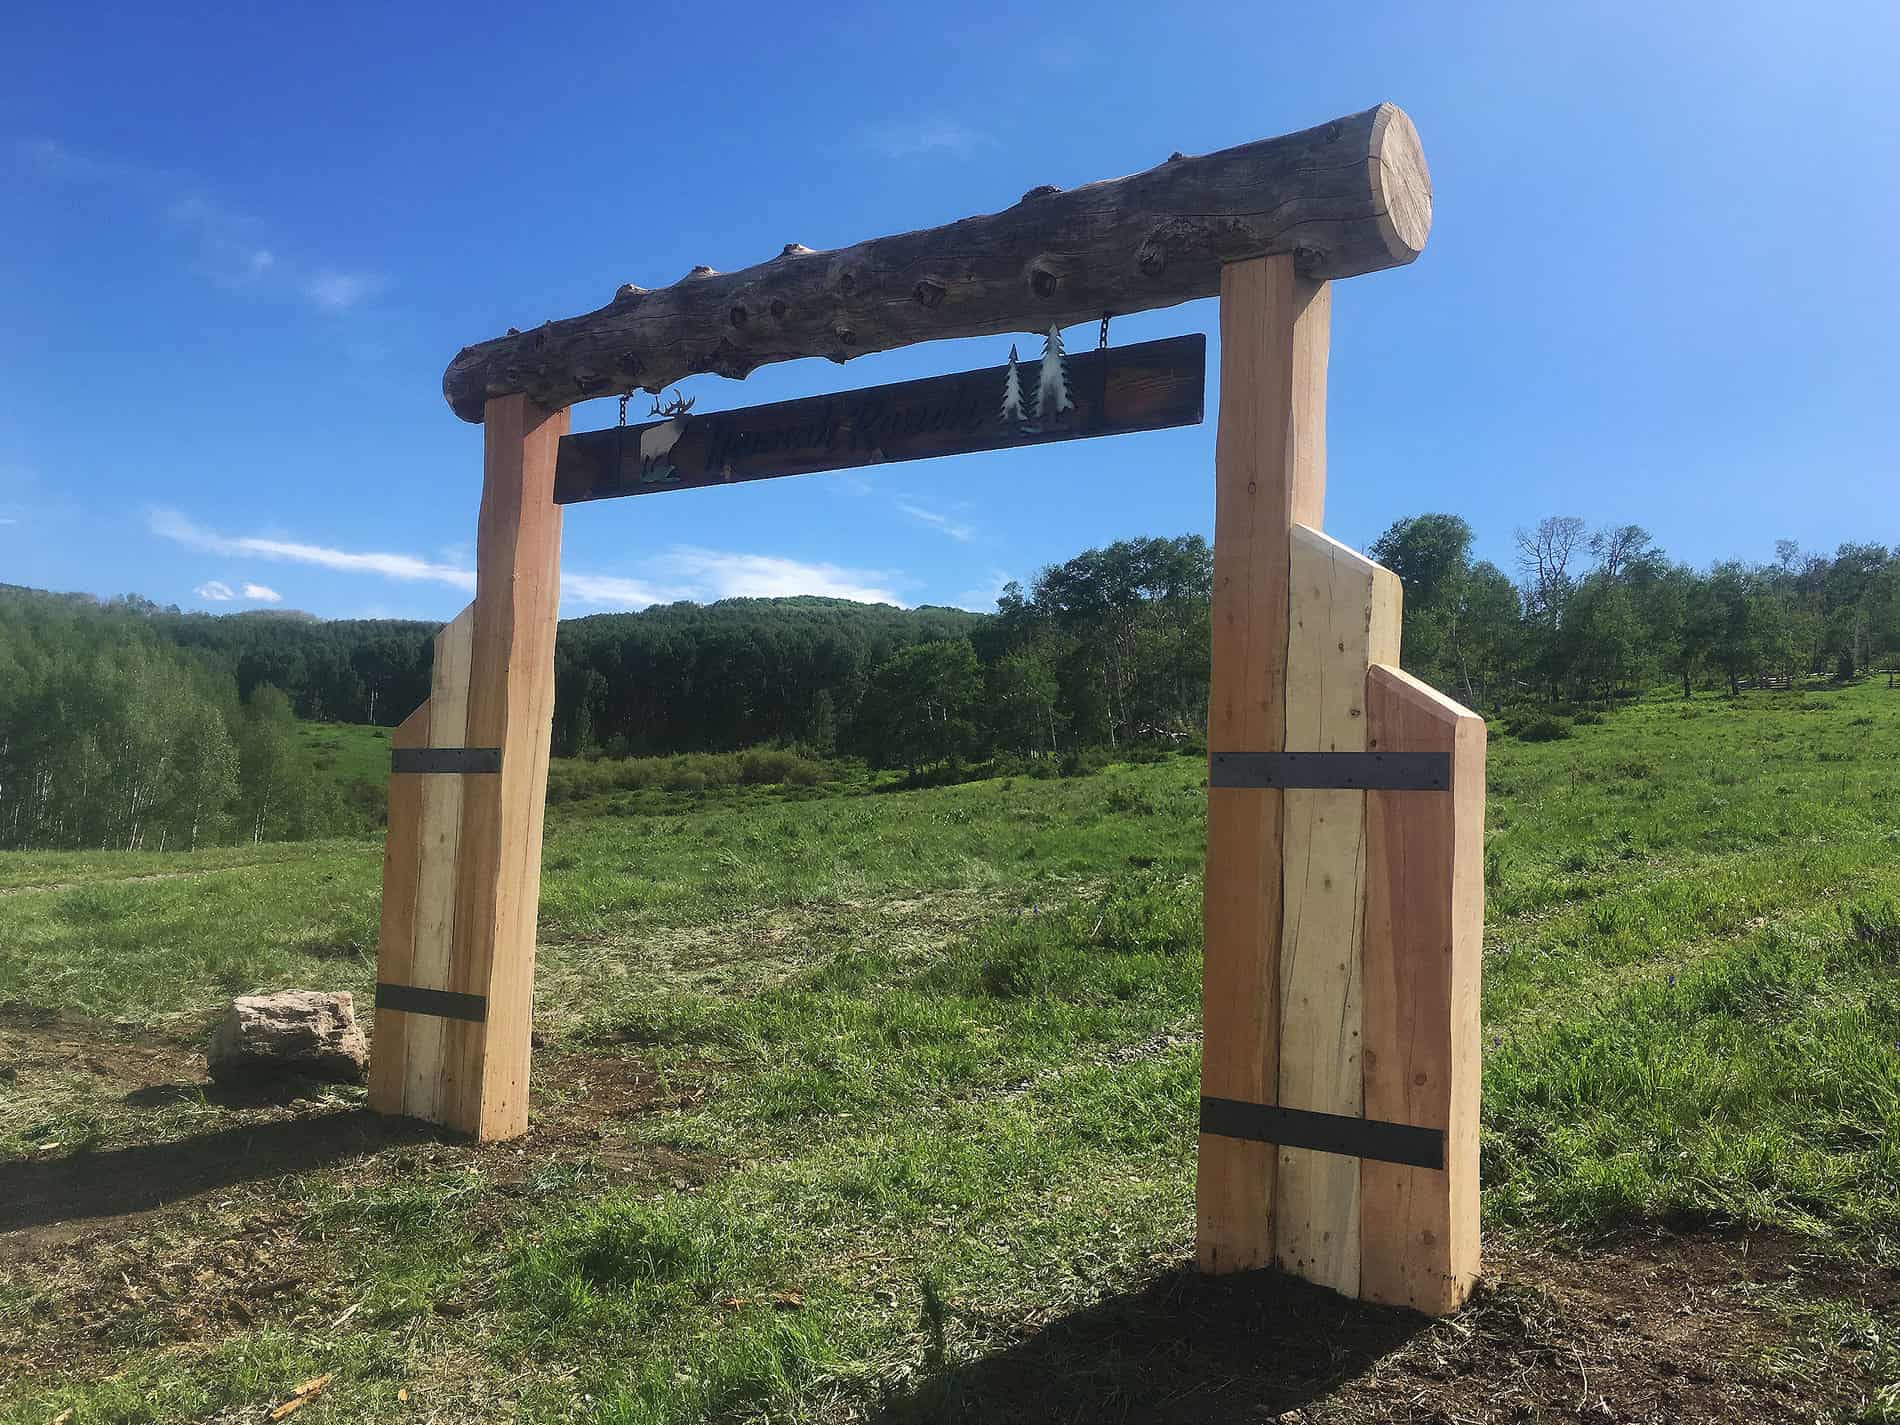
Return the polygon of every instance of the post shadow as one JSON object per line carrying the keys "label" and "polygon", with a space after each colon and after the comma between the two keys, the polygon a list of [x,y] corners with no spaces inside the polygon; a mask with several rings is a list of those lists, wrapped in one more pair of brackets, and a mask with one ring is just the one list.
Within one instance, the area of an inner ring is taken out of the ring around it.
{"label": "post shadow", "polygon": [[438,1131],[415,1120],[382,1117],[362,1108],[276,1121],[238,1125],[179,1140],[0,1163],[0,1234],[56,1224],[143,1212],[237,1184],[290,1175],[347,1162],[394,1144],[436,1140]]}
{"label": "post shadow", "polygon": [[979,1420],[996,1425],[1110,1421],[1156,1425],[1252,1425],[1318,1400],[1431,1326],[1429,1319],[1402,1309],[1368,1305],[1272,1270],[1209,1278],[1184,1267],[1049,1323],[1015,1343],[970,1362],[932,1370],[930,1346],[920,1371],[903,1390],[886,1396],[870,1416],[877,1425],[930,1425]]}

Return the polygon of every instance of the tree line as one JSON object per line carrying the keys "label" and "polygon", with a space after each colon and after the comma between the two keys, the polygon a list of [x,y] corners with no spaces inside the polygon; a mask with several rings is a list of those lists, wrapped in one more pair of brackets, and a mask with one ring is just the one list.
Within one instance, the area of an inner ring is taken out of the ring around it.
{"label": "tree line", "polygon": [[[563,621],[556,643],[555,755],[615,758],[780,746],[919,774],[989,765],[1044,772],[1106,750],[1196,745],[1206,723],[1212,559],[1206,540],[1193,536],[1122,540],[1046,568],[1027,586],[1008,584],[993,615],[930,607],[907,610],[824,598],[738,599]],[[191,615],[132,596],[108,602],[0,588],[0,846],[166,848],[320,834],[357,826],[373,808],[351,807],[297,754],[297,719],[396,724],[427,696],[434,626],[413,621],[326,621],[291,614]],[[1900,550],[1852,541],[1823,556],[1783,541],[1771,563],[1723,561],[1701,570],[1668,558],[1643,528],[1552,517],[1514,535],[1514,571],[1472,557],[1472,529],[1460,516],[1430,512],[1394,522],[1368,551],[1400,577],[1405,589],[1403,661],[1409,670],[1487,713],[1518,705],[1605,701],[1663,683],[1728,691],[1900,666]]]}
{"label": "tree line", "polygon": [[238,841],[293,839],[361,827],[367,808],[346,806],[344,790],[321,775],[300,746],[290,698],[266,683],[253,686],[249,700],[240,700],[231,667],[171,641],[146,600],[116,600],[105,604],[0,585],[0,848],[171,850]]}

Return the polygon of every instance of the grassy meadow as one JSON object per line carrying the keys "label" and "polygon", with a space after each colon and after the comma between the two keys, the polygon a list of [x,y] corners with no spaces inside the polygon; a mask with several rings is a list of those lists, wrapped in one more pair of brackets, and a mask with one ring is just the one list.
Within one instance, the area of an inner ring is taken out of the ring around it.
{"label": "grassy meadow", "polygon": [[[300,1419],[742,1420],[1259,1419],[1329,1399],[1282,1374],[1210,1396],[1208,1343],[1162,1330],[1207,1305],[1191,1261],[1205,763],[1183,757],[1066,779],[1005,778],[911,791],[812,774],[800,784],[596,788],[579,772],[547,817],[538,977],[537,1127],[519,1144],[482,1148],[366,1122],[359,1090],[305,1084],[278,1099],[233,1101],[192,1078],[193,1050],[230,994],[283,986],[372,989],[381,841],[272,844],[177,855],[0,855],[0,1245],[0,1356],[0,1423],[259,1419],[304,1380],[334,1373]],[[1808,1264],[1801,1291],[1764,1287],[1747,1301],[1782,1333],[1749,1356],[1750,1390],[1829,1402],[1805,1418],[1900,1419],[1894,1301],[1837,1285],[1900,1265],[1900,694],[1871,683],[1789,693],[1649,698],[1545,743],[1492,734],[1486,864],[1484,1184],[1488,1249],[1502,1261],[1586,1260],[1670,1233],[1771,1242]],[[1412,1353],[1477,1349],[1455,1333],[1302,1297],[1333,1343],[1387,1330]],[[1479,1306],[1533,1337],[1554,1307],[1508,1279]],[[387,742],[351,731],[323,750],[340,764],[381,766]],[[1324,1365],[1328,1391],[1381,1368],[1339,1345]],[[178,1170],[155,1203],[95,1186]],[[1532,1344],[1570,1375],[1568,1349]]]}

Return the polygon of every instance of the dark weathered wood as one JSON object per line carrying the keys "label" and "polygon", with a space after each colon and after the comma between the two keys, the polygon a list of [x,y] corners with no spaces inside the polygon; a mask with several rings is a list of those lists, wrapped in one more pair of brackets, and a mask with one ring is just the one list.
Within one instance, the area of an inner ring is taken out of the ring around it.
{"label": "dark weathered wood", "polygon": [[1205,335],[1194,335],[1061,357],[1068,409],[1052,397],[1038,404],[1040,359],[1019,363],[1020,409],[1005,414],[1010,365],[766,405],[570,435],[560,441],[554,500],[562,504],[1193,424],[1203,420]]}
{"label": "dark weathered wood", "polygon": [[740,378],[762,365],[816,355],[838,360],[933,339],[1048,329],[1215,295],[1223,264],[1290,253],[1303,279],[1344,278],[1410,262],[1423,248],[1431,223],[1430,179],[1415,130],[1402,110],[1388,104],[1303,131],[1196,157],[1176,157],[1141,173],[1064,192],[1040,187],[1006,210],[822,253],[790,243],[776,259],[730,274],[699,267],[671,287],[649,291],[628,284],[605,308],[465,348],[444,373],[444,394],[458,416],[479,423],[486,399],[523,392],[548,408],[637,389],[655,391],[697,372]]}

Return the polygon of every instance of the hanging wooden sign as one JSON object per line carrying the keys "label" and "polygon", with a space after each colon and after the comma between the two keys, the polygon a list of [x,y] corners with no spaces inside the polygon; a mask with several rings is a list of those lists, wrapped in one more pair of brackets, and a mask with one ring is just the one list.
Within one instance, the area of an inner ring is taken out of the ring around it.
{"label": "hanging wooden sign", "polygon": [[1039,360],[1012,360],[1002,366],[742,409],[696,415],[683,411],[659,421],[566,436],[559,443],[553,498],[563,504],[1194,424],[1204,419],[1205,337],[1202,333],[1067,356],[1054,332]]}

